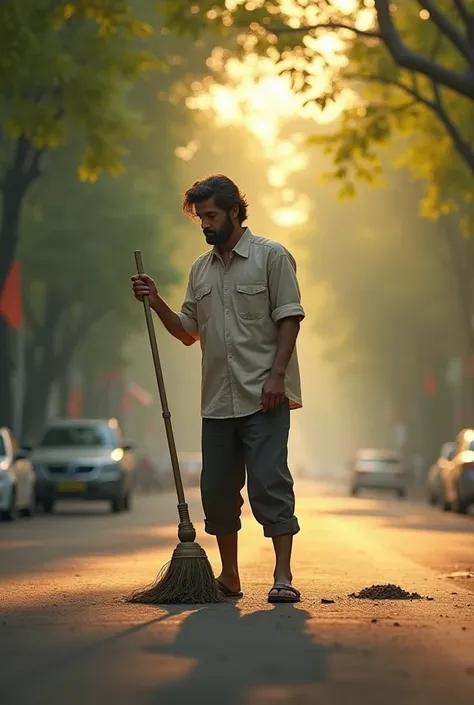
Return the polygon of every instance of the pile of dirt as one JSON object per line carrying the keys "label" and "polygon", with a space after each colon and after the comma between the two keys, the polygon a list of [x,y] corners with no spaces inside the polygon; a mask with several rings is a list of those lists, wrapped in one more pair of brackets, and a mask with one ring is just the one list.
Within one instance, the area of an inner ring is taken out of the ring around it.
{"label": "pile of dirt", "polygon": [[414,593],[410,593],[404,590],[399,586],[392,584],[388,584],[384,585],[374,585],[363,589],[358,593],[353,593],[348,596],[356,599],[379,600],[414,600],[423,599],[422,596],[415,592]]}

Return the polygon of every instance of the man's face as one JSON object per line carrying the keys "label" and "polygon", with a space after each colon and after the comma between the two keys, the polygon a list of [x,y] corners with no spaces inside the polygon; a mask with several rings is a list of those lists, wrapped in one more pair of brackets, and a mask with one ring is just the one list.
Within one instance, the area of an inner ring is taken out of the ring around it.
{"label": "man's face", "polygon": [[221,209],[216,206],[214,198],[204,201],[195,205],[196,216],[200,219],[202,229],[208,244],[213,245],[223,245],[229,240],[234,230],[234,224],[230,212]]}

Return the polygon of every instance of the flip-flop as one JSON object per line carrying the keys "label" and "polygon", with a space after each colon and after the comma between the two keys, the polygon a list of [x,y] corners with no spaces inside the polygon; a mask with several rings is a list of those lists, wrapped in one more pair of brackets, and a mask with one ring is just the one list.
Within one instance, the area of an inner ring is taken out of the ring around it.
{"label": "flip-flop", "polygon": [[[268,594],[268,603],[295,603],[300,602],[301,596],[300,592],[290,584],[276,583],[271,589]],[[292,593],[291,596],[282,594],[283,590],[284,591]]]}
{"label": "flip-flop", "polygon": [[224,597],[237,599],[243,597],[243,593],[242,591],[236,592],[231,590],[225,585],[220,581],[216,579],[216,582],[219,589],[223,595]]}

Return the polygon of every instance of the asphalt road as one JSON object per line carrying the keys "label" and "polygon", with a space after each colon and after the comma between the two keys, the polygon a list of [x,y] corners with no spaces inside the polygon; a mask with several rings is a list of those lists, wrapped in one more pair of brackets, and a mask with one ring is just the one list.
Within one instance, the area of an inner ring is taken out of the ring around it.
{"label": "asphalt road", "polygon": [[[271,584],[272,549],[251,517],[245,517],[241,553],[244,598],[238,604],[170,609],[125,604],[121,599],[133,588],[147,584],[170,555],[176,541],[174,498],[168,494],[136,499],[133,513],[113,517],[101,506],[60,507],[58,515],[0,525],[0,701],[2,705],[192,705],[395,705],[466,705],[474,701],[474,579],[445,577],[451,572],[474,569],[474,517],[447,515],[416,502],[387,497],[349,498],[312,484],[298,483],[298,513],[302,527],[295,546],[295,583],[304,593],[300,605],[269,606],[264,598]],[[350,593],[378,583],[392,583],[434,599],[405,602],[369,602],[348,598]],[[201,541],[214,564],[218,566],[213,541],[202,533],[200,505],[194,494],[190,503]],[[332,604],[321,604],[322,598],[335,600]]]}

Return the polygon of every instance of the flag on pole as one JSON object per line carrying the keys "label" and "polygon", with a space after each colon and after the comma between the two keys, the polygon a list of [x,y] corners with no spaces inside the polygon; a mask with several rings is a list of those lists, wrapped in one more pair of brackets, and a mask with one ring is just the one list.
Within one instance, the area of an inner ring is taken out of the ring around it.
{"label": "flag on pole", "polygon": [[22,301],[20,268],[19,261],[14,261],[10,268],[2,291],[0,295],[0,315],[2,315],[10,327],[17,329],[23,325],[23,318]]}
{"label": "flag on pole", "polygon": [[436,379],[431,371],[426,371],[423,376],[423,387],[426,394],[433,397],[437,395],[438,389]]}
{"label": "flag on pole", "polygon": [[131,383],[128,388],[128,394],[141,404],[144,406],[151,406],[153,402],[153,396],[136,383]]}

